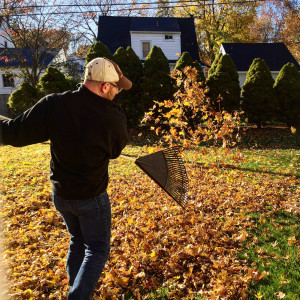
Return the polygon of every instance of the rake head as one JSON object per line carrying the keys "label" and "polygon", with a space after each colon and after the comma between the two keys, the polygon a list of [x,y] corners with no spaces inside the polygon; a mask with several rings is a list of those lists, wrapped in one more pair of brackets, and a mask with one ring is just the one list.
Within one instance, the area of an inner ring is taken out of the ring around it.
{"label": "rake head", "polygon": [[179,154],[178,147],[173,147],[160,151],[141,157],[137,158],[135,161],[136,165],[140,168],[153,180],[176,201],[180,205],[184,208],[187,202],[188,186],[189,181],[184,164],[180,155]]}

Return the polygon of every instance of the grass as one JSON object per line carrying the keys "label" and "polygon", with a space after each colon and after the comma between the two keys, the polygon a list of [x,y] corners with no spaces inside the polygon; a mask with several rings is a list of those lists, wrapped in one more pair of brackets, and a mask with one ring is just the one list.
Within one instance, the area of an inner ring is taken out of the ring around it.
{"label": "grass", "polygon": [[263,216],[258,213],[253,213],[252,217],[255,221],[257,228],[253,230],[248,238],[244,243],[244,248],[239,255],[239,259],[246,259],[249,265],[258,269],[258,278],[262,278],[257,282],[252,282],[250,289],[250,299],[274,299],[282,297],[285,299],[299,299],[300,295],[300,275],[299,240],[300,226],[299,219],[295,214],[283,211],[271,212]]}
{"label": "grass", "polygon": [[[194,196],[195,222],[201,213],[199,225],[211,225],[210,218],[214,218],[218,212],[220,217],[215,220],[209,233],[216,236],[215,247],[210,250],[216,260],[223,246],[232,238],[232,252],[238,251],[238,260],[256,272],[256,280],[251,281],[249,288],[250,299],[298,299],[300,294],[299,288],[300,276],[299,247],[299,216],[276,207],[276,201],[288,201],[297,202],[299,198],[300,156],[300,148],[299,137],[290,134],[287,129],[268,129],[248,132],[238,149],[232,149],[227,153],[220,149],[205,146],[183,153],[191,181],[191,189]],[[122,229],[122,234],[140,238],[145,244],[144,235],[148,236],[157,248],[161,245],[161,240],[153,238],[154,231],[143,223],[143,219],[148,220],[159,226],[162,222],[168,227],[166,220],[171,223],[169,240],[175,245],[179,243],[177,234],[179,221],[177,207],[170,200],[166,201],[161,195],[159,201],[164,201],[165,215],[160,215],[162,206],[155,206],[156,201],[152,199],[157,191],[150,184],[150,180],[140,180],[141,171],[132,163],[120,158],[111,163],[110,172],[112,179],[109,188],[113,201],[115,229],[114,233],[116,237],[113,255],[117,256],[120,249],[133,252],[128,256],[133,261],[139,261],[142,265],[145,259],[151,267],[146,279],[154,277],[156,285],[147,287],[147,280],[144,285],[137,281],[135,288],[139,289],[141,299],[190,299],[196,300],[211,299],[200,295],[201,286],[191,286],[194,298],[188,298],[187,293],[180,298],[172,298],[172,294],[183,282],[183,278],[173,281],[178,276],[177,272],[167,283],[164,276],[155,278],[156,260],[148,259],[149,253],[134,238],[118,242],[118,231]],[[10,216],[13,210],[16,219],[7,230],[7,234],[13,233],[13,227],[22,219],[26,223],[37,221],[36,216],[29,221],[28,216],[36,212],[32,210],[25,211],[30,205],[30,200],[36,208],[43,202],[50,206],[49,166],[49,144],[21,148],[1,147],[0,159],[3,169],[1,171],[3,188],[2,195],[8,198],[3,203],[11,203],[11,208],[3,216]],[[128,145],[123,153],[136,157],[148,154],[152,144],[147,140]],[[49,242],[50,234],[59,229],[52,224],[53,229],[42,233],[49,235],[39,247],[43,249],[54,248],[66,252],[66,245],[56,236]],[[223,271],[232,267],[230,262],[226,266],[214,271],[218,279],[211,284],[210,289],[214,289],[218,284],[218,280],[222,280],[219,290],[224,287],[230,291],[231,285],[226,278],[218,275]],[[116,262],[120,261],[120,265],[111,263],[110,267],[115,267],[118,272],[122,272],[121,261],[125,267],[128,260],[118,256]],[[198,274],[203,274],[197,268],[207,261],[203,256],[195,265],[195,281],[199,278]],[[135,300],[129,286],[123,289],[124,300]],[[191,236],[197,237],[198,227],[186,236],[186,242],[192,245]],[[247,232],[247,239],[239,244],[235,241],[243,231]],[[235,216],[245,216],[250,219],[239,226]],[[14,280],[11,276],[11,285],[15,284],[21,289],[22,281],[19,277]],[[227,227],[223,236],[219,236],[213,229]],[[18,257],[21,255],[12,256],[12,265],[18,269]],[[29,255],[37,256],[36,260],[43,256],[33,253],[26,253],[21,260],[27,259]],[[206,247],[211,242],[203,236],[203,243],[196,244]],[[192,223],[192,211],[184,212]],[[130,232],[142,228],[147,232],[140,236],[138,231]],[[143,217],[135,215],[135,211],[146,213]],[[130,225],[128,220],[138,222],[136,226]],[[37,298],[42,295],[47,297],[47,291],[42,291]],[[35,292],[35,285],[26,287]],[[65,287],[56,292],[61,295],[62,290],[66,293]],[[265,201],[260,207],[255,201]],[[220,238],[224,238],[223,245],[219,246]],[[16,236],[12,234],[12,243],[16,241]],[[236,201],[236,206],[231,205],[230,201]],[[26,283],[31,276],[24,276]],[[59,270],[64,267],[54,266]],[[144,251],[146,256],[139,255]],[[47,258],[52,260],[55,250],[52,256]],[[225,209],[219,211],[220,206]],[[200,198],[197,192],[202,193]],[[136,180],[133,185],[132,178]],[[144,202],[145,206],[139,207]]]}

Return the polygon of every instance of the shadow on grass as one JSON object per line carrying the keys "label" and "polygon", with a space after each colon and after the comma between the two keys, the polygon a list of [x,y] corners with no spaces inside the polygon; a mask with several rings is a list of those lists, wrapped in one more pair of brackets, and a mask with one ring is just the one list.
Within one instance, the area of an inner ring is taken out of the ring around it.
{"label": "shadow on grass", "polygon": [[[257,170],[250,168],[242,167],[238,167],[228,164],[219,164],[213,166],[222,169],[230,169],[256,173],[267,174],[283,176],[290,177],[300,178],[300,175],[296,174],[292,174],[276,172],[272,171],[264,170]],[[204,169],[209,169],[212,167],[210,166],[206,166],[205,163],[193,162],[192,162],[189,161],[184,163],[190,164],[194,164]]]}
{"label": "shadow on grass", "polygon": [[[285,126],[266,126],[260,129],[253,126],[248,126],[243,128],[242,127],[241,135],[242,139],[238,146],[241,149],[300,149],[300,133],[294,134],[291,131],[291,129]],[[159,138],[154,131],[148,130],[144,128],[136,128],[130,130],[130,140],[129,144],[133,146],[151,146],[159,142]],[[212,143],[206,142],[199,146],[213,146]]]}

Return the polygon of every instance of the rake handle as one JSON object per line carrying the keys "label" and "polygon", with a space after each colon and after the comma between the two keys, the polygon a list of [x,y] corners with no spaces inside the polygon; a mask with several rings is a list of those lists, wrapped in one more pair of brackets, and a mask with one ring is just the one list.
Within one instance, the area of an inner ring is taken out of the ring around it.
{"label": "rake handle", "polygon": [[121,154],[120,157],[121,157],[127,160],[134,162],[136,161],[136,158]]}
{"label": "rake handle", "polygon": [[0,120],[9,120],[11,119],[2,115],[0,115]]}

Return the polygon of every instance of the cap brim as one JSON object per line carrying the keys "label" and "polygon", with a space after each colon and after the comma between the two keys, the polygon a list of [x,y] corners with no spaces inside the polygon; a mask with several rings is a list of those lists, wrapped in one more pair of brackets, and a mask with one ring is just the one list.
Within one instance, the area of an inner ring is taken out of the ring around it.
{"label": "cap brim", "polygon": [[132,86],[132,82],[127,78],[123,75],[117,83],[119,87],[123,88],[125,90],[129,90]]}
{"label": "cap brim", "polygon": [[115,68],[119,76],[119,81],[115,83],[117,83],[119,87],[123,88],[124,90],[128,90],[132,87],[132,83],[128,78],[124,76],[117,64],[112,61],[111,61]]}

